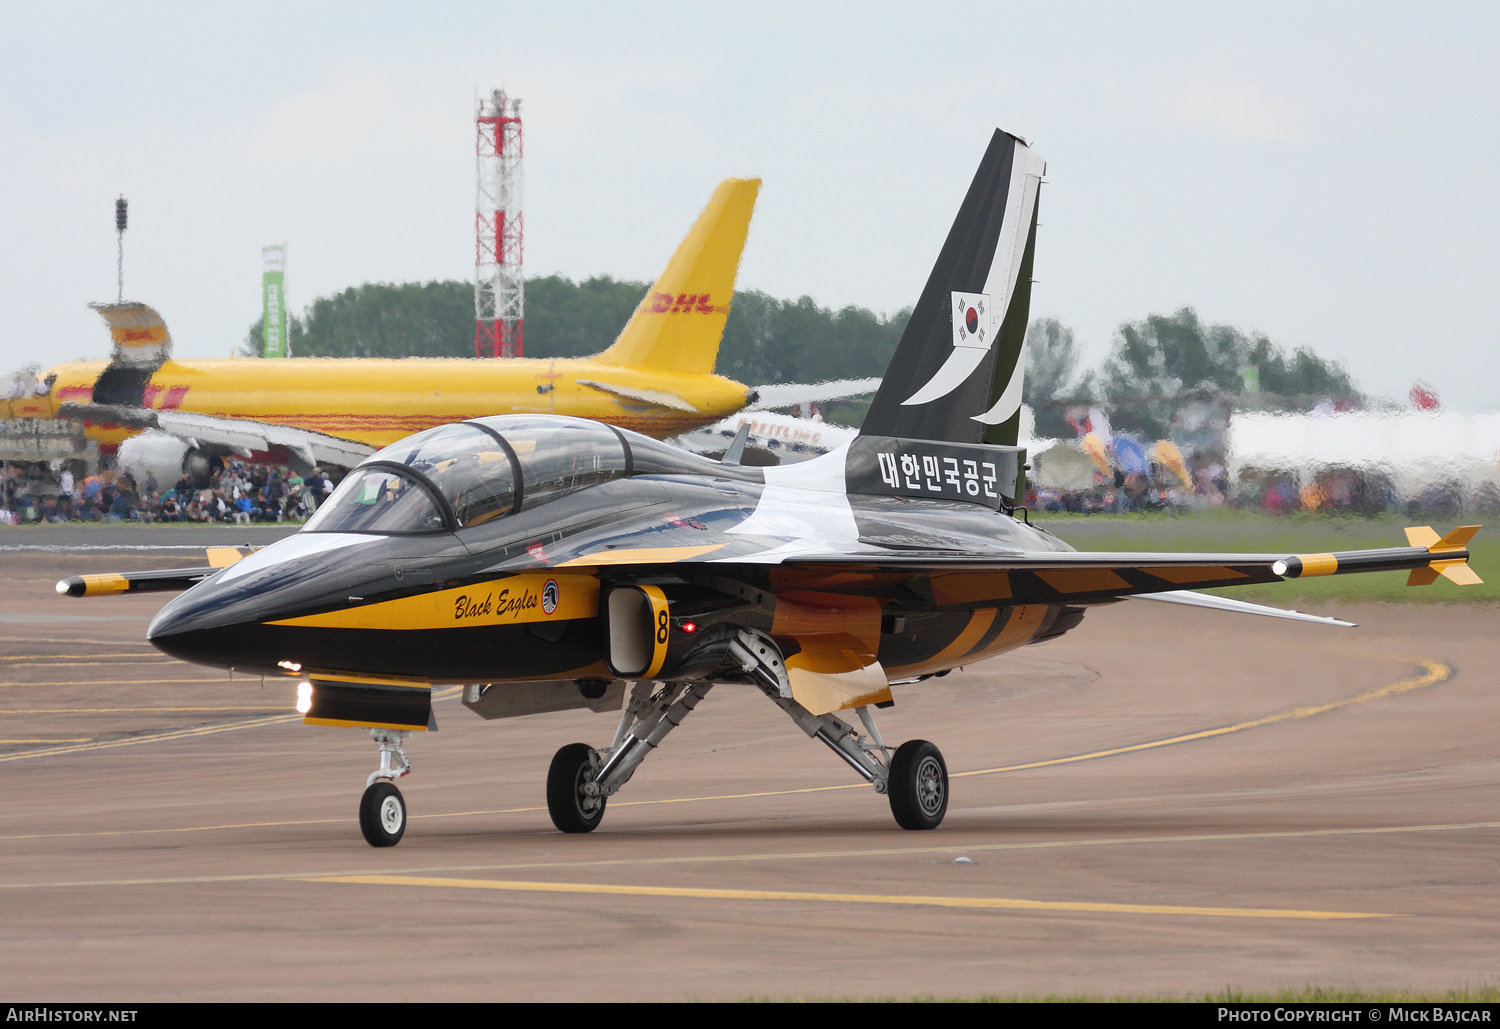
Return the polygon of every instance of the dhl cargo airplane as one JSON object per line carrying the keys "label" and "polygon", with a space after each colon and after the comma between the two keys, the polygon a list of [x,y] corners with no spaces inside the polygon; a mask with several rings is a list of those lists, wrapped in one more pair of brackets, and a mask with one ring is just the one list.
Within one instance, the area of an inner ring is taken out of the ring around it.
{"label": "dhl cargo airplane", "polygon": [[[72,417],[84,419],[86,435],[109,447],[144,429],[158,429],[192,443],[184,465],[205,480],[214,457],[277,451],[294,461],[352,466],[376,449],[419,430],[467,418],[500,413],[562,414],[604,421],[657,438],[666,438],[715,422],[756,400],[755,390],[713,372],[760,180],[731,178],[721,184],[615,342],[597,356],[574,359],[396,359],[172,360],[170,335],[158,312],[143,304],[94,305],[109,325],[115,347],[112,361],[62,364],[41,375],[29,395],[10,401],[11,417]],[[793,399],[827,397],[827,389],[775,386]]]}
{"label": "dhl cargo airplane", "polygon": [[[381,757],[359,805],[362,833],[375,847],[398,843],[408,820],[396,779],[411,770],[402,743],[412,733],[434,728],[433,686],[460,683],[464,705],[487,720],[575,708],[623,711],[611,743],[563,745],[546,776],[547,809],[559,830],[585,833],[599,826],[607,801],[716,684],[757,689],[887,798],[903,829],[935,829],[949,806],[949,776],[939,748],[921,739],[887,746],[871,709],[895,703],[894,690],[1074,629],[1091,607],[1137,596],[1234,611],[1333,621],[1192,592],[1201,588],[1380,570],[1409,570],[1409,583],[1476,582],[1466,545],[1478,528],[1408,530],[1408,547],[1330,554],[1080,553],[1023,517],[1025,451],[1016,444],[1041,160],[1018,138],[996,131],[857,437],[817,459],[778,468],[742,465],[747,426],[717,462],[609,425],[547,415],[493,416],[430,429],[385,448],[355,469],[300,533],[252,554],[210,554],[221,567],[71,578],[56,585],[63,595],[187,589],[158,613],[147,635],[162,652],[200,664],[298,678],[299,706],[309,724],[370,728]],[[838,716],[853,710],[862,730]]]}

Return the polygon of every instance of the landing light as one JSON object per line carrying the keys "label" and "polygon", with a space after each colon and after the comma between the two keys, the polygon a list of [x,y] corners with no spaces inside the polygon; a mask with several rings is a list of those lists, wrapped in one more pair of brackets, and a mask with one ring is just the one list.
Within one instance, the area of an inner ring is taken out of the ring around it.
{"label": "landing light", "polygon": [[297,690],[297,696],[296,709],[298,713],[305,714],[309,712],[312,704],[312,698],[313,686],[308,680],[298,683]]}
{"label": "landing light", "polygon": [[278,667],[291,672],[295,673],[300,671],[302,667],[299,663],[286,660],[278,661]]}

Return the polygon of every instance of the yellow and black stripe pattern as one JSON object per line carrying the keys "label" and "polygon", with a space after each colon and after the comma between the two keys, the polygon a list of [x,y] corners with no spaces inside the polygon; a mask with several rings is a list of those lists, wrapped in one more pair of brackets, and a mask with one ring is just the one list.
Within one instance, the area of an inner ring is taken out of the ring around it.
{"label": "yellow and black stripe pattern", "polygon": [[74,576],[56,583],[56,591],[63,596],[75,597],[111,595],[132,592],[174,592],[188,589],[220,569],[214,567],[125,573],[109,573]]}
{"label": "yellow and black stripe pattern", "polygon": [[598,612],[599,580],[590,574],[541,572],[513,574],[460,587],[444,588],[393,599],[342,607],[314,614],[271,620],[268,625],[330,629],[422,630],[487,627],[549,621],[562,621],[594,617]]}
{"label": "yellow and black stripe pattern", "polygon": [[1479,526],[1460,526],[1440,538],[1430,527],[1408,527],[1406,534],[1412,547],[1297,555],[1274,562],[1272,571],[1283,578],[1298,578],[1390,570],[1410,570],[1408,585],[1426,585],[1443,576],[1460,585],[1478,584],[1483,580],[1466,565],[1470,555],[1466,545],[1479,530]]}

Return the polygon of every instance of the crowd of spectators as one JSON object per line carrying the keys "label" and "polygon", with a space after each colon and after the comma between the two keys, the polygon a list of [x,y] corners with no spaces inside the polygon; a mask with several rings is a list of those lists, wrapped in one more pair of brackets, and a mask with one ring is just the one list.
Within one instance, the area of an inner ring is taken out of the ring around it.
{"label": "crowd of spectators", "polygon": [[1030,510],[1061,513],[1098,514],[1146,511],[1193,511],[1226,506],[1241,506],[1239,496],[1233,491],[1224,465],[1217,461],[1205,461],[1191,472],[1191,486],[1169,470],[1153,464],[1148,473],[1136,472],[1128,474],[1116,469],[1110,478],[1096,472],[1094,485],[1088,488],[1066,489],[1028,484],[1027,506]]}
{"label": "crowd of spectators", "polygon": [[[231,460],[203,487],[195,487],[186,474],[165,489],[149,471],[139,483],[130,474],[107,468],[89,475],[80,461],[58,470],[44,463],[0,463],[0,525],[54,522],[219,523],[300,523],[312,514],[342,479],[341,470],[317,468],[305,478],[288,467]],[[1322,511],[1372,515],[1383,511],[1436,512],[1500,509],[1500,491],[1466,491],[1456,484],[1437,485],[1414,498],[1399,497],[1385,478],[1348,471],[1325,471],[1304,482],[1289,474],[1248,470],[1232,484],[1221,460],[1188,461],[1191,486],[1169,470],[1153,464],[1148,472],[1095,474],[1092,487],[1065,489],[1028,484],[1025,505],[1033,512],[1108,514],[1154,511],[1185,513],[1219,507],[1259,510],[1272,514],[1299,511]]]}
{"label": "crowd of spectators", "polygon": [[149,470],[140,483],[130,473],[108,469],[76,476],[71,465],[54,474],[47,465],[6,462],[0,482],[0,525],[45,522],[230,523],[237,524],[299,522],[310,516],[336,486],[339,473],[316,468],[306,479],[288,467],[233,461],[214,471],[207,486],[195,486],[187,474],[165,488]]}
{"label": "crowd of spectators", "polygon": [[1231,482],[1221,462],[1209,460],[1193,469],[1191,486],[1167,470],[1154,467],[1150,473],[1114,474],[1113,479],[1096,474],[1094,486],[1070,490],[1030,485],[1025,503],[1030,511],[1077,514],[1109,514],[1149,511],[1189,513],[1224,507],[1276,515],[1298,512],[1371,516],[1387,513],[1443,518],[1500,511],[1500,490],[1488,484],[1472,485],[1454,479],[1430,483],[1408,496],[1397,490],[1387,475],[1356,469],[1329,468],[1310,475],[1246,468]]}

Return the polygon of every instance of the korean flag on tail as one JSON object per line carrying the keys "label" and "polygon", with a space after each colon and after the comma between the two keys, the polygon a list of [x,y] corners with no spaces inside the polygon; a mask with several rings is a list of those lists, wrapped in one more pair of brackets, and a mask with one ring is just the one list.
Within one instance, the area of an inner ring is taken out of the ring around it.
{"label": "korean flag on tail", "polygon": [[991,321],[991,299],[989,294],[952,292],[954,310],[952,320],[953,346],[988,351],[993,341],[993,329]]}
{"label": "korean flag on tail", "polygon": [[995,330],[992,321],[992,302],[989,294],[952,291],[951,296],[952,348],[945,361],[928,383],[903,402],[902,406],[924,404],[948,395],[960,386],[984,361],[994,341]]}

